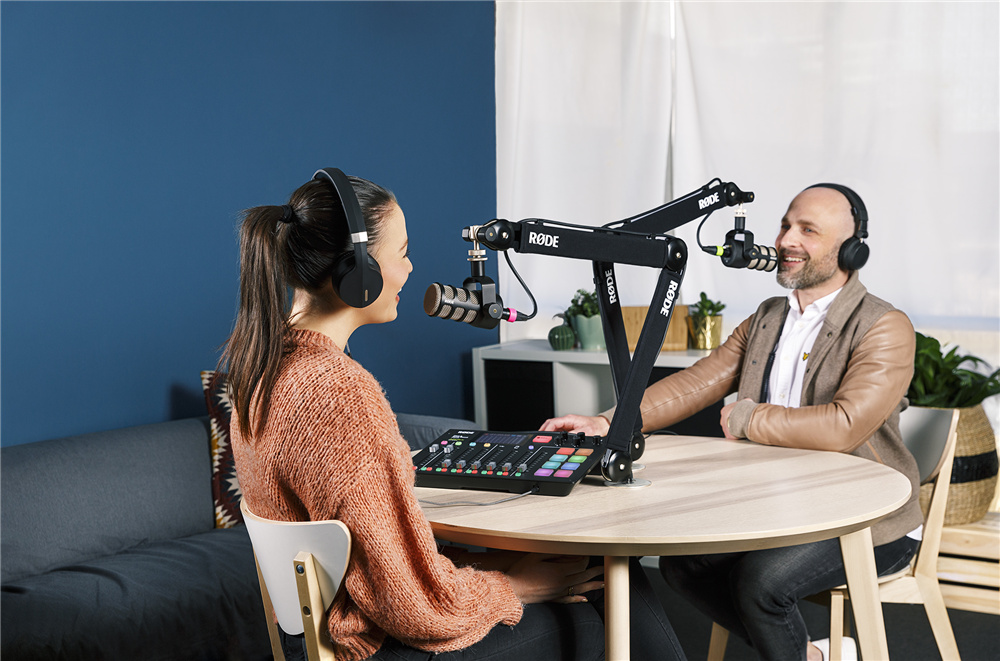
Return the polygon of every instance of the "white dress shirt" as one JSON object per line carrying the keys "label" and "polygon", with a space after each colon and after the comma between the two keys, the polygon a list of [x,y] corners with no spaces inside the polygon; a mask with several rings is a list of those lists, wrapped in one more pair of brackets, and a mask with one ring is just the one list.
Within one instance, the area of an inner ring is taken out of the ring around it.
{"label": "white dress shirt", "polygon": [[804,378],[810,352],[831,305],[841,289],[815,301],[801,311],[795,291],[790,292],[788,296],[790,307],[778,343],[768,385],[768,403],[795,408],[800,406]]}

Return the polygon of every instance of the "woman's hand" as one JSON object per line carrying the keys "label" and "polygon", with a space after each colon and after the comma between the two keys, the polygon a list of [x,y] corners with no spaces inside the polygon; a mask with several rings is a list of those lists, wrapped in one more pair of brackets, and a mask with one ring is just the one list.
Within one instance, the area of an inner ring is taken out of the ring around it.
{"label": "woman's hand", "polygon": [[604,582],[591,580],[603,573],[603,565],[587,568],[588,558],[581,556],[567,556],[528,554],[513,565],[506,573],[515,593],[524,604],[550,601],[562,603],[579,603],[587,601],[582,593],[604,587]]}
{"label": "woman's hand", "polygon": [[584,416],[572,414],[547,420],[540,426],[540,431],[552,431],[583,432],[589,436],[606,436],[610,426],[608,419],[602,416]]}

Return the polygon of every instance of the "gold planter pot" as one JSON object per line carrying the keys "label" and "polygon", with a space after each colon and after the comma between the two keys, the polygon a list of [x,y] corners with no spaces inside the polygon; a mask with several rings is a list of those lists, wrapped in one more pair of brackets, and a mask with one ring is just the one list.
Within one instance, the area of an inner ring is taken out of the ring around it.
{"label": "gold planter pot", "polygon": [[689,337],[689,347],[693,349],[710,350],[718,347],[721,341],[722,327],[722,315],[698,317],[688,316],[687,321]]}

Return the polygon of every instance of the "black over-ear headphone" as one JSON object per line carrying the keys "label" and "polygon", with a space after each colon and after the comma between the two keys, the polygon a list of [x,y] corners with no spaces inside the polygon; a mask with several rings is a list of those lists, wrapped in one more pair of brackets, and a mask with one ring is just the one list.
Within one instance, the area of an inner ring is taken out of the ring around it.
{"label": "black over-ear headphone", "polygon": [[330,182],[342,206],[350,234],[353,250],[336,259],[331,276],[333,286],[339,297],[350,306],[356,308],[363,308],[374,302],[379,296],[383,286],[383,281],[378,263],[367,251],[368,238],[362,210],[350,181],[342,171],[336,168],[324,168],[315,173],[313,179],[326,180]]}
{"label": "black over-ear headphone", "polygon": [[860,197],[851,189],[842,185],[830,183],[818,183],[807,188],[826,188],[838,191],[846,197],[851,207],[851,212],[855,222],[855,232],[853,236],[843,242],[838,255],[838,264],[841,269],[848,271],[858,270],[865,265],[869,256],[869,247],[864,241],[868,236],[867,225],[868,219],[866,207]]}

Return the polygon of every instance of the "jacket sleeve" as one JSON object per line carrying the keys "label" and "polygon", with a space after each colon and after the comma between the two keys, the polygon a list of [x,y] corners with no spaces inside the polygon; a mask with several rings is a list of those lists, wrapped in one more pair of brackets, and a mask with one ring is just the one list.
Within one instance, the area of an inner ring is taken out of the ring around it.
{"label": "jacket sleeve", "polygon": [[[649,432],[669,426],[692,415],[736,390],[746,348],[752,317],[740,324],[727,340],[710,354],[693,365],[657,381],[646,389],[640,407],[643,423],[642,431]],[[602,413],[610,420],[614,410]]]}
{"label": "jacket sleeve", "polygon": [[864,443],[883,425],[905,396],[912,377],[915,346],[915,338],[911,324],[903,313],[895,310],[886,313],[868,330],[852,354],[839,387],[831,403],[793,408],[742,401],[736,404],[729,419],[730,433],[762,444],[842,452],[851,452]]}

